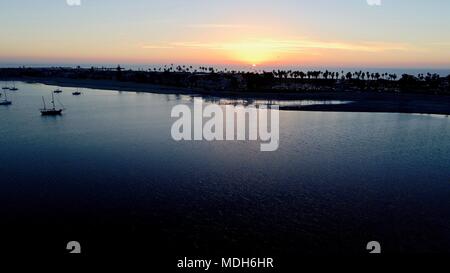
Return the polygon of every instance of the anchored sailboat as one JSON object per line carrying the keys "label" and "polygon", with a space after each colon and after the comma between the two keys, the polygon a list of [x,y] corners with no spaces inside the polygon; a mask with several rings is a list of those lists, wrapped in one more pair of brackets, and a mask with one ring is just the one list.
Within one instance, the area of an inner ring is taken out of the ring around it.
{"label": "anchored sailboat", "polygon": [[10,88],[8,86],[7,82],[5,81],[3,86],[2,89],[3,90],[9,90]]}
{"label": "anchored sailboat", "polygon": [[14,80],[13,83],[13,87],[8,89],[12,90],[10,91],[18,91],[19,90],[16,86]]}
{"label": "anchored sailboat", "polygon": [[45,116],[52,116],[61,115],[64,109],[57,109],[55,105],[54,98],[54,94],[52,91],[52,99],[51,103],[53,107],[51,108],[47,108],[46,105],[44,97],[42,97],[44,108],[42,109],[40,109],[41,114]]}
{"label": "anchored sailboat", "polygon": [[1,102],[0,100],[0,105],[5,105],[3,106],[10,105],[13,103],[11,101],[7,99],[7,95],[5,90],[4,92],[4,98]]}
{"label": "anchored sailboat", "polygon": [[72,94],[76,96],[78,96],[82,94],[77,88],[77,91],[73,92]]}

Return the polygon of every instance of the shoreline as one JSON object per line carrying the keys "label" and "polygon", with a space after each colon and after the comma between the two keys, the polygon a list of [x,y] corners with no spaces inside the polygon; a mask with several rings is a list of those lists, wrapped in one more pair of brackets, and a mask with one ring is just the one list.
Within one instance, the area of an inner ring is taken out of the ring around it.
{"label": "shoreline", "polygon": [[280,106],[280,110],[291,111],[312,111],[335,112],[359,112],[382,113],[400,113],[425,114],[450,115],[450,96],[440,95],[402,93],[358,92],[359,91],[303,92],[299,93],[251,92],[211,91],[197,89],[167,86],[151,84],[128,82],[121,82],[114,80],[84,80],[61,78],[53,78],[49,79],[20,77],[13,80],[29,83],[39,83],[44,85],[66,87],[121,91],[126,92],[136,92],[160,94],[167,94],[201,96],[205,96],[230,99],[269,100],[284,100],[288,101],[299,100],[306,100],[329,101],[333,100],[342,101],[348,101],[351,103],[339,104],[323,104],[300,106]]}

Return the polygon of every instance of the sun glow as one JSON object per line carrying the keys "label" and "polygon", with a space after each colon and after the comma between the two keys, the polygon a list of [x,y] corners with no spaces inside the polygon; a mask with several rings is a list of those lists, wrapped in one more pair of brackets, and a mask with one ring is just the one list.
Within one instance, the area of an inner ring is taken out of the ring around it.
{"label": "sun glow", "polygon": [[261,43],[257,43],[245,42],[243,43],[238,43],[225,45],[225,48],[230,56],[231,59],[237,62],[242,62],[242,63],[254,65],[254,66],[259,65],[272,61],[276,58],[276,54],[273,47],[269,44]]}
{"label": "sun glow", "polygon": [[187,41],[145,45],[141,48],[148,50],[159,51],[161,56],[168,53],[173,58],[174,54],[197,56],[197,59],[204,59],[208,56],[209,60],[205,60],[207,63],[214,59],[217,63],[225,60],[230,63],[248,65],[264,65],[276,63],[302,62],[303,63],[320,64],[327,61],[341,64],[345,62],[350,62],[364,58],[368,59],[372,56],[378,56],[383,55],[388,57],[394,54],[397,56],[401,53],[409,52],[414,52],[414,47],[407,44],[398,43],[376,42],[367,42],[329,41],[309,39],[305,37],[301,38],[281,39],[256,39],[209,42],[205,41]]}

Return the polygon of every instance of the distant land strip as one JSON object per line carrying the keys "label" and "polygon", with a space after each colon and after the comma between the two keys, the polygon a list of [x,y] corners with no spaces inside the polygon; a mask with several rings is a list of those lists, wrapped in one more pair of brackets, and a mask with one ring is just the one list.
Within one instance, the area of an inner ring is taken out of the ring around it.
{"label": "distant land strip", "polygon": [[341,104],[295,105],[281,106],[282,110],[354,112],[385,112],[435,114],[450,115],[450,76],[443,77],[432,73],[413,75],[404,74],[400,75],[385,73],[371,73],[362,71],[352,72],[307,71],[279,70],[258,73],[252,72],[225,70],[218,71],[213,68],[204,67],[194,68],[190,66],[167,66],[163,68],[144,71],[140,70],[126,70],[119,66],[114,68],[83,68],[79,67],[73,68],[54,67],[50,68],[0,68],[0,78],[6,86],[9,81],[20,81],[67,87],[76,87],[97,89],[170,94],[205,95],[216,97],[277,100],[315,100],[319,101],[340,100],[350,102]]}

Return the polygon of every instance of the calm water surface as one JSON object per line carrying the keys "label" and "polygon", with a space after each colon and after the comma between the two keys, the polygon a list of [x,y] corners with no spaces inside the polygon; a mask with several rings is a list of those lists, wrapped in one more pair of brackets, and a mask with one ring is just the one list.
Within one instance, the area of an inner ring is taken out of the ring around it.
{"label": "calm water surface", "polygon": [[243,141],[221,142],[174,142],[170,136],[172,106],[183,103],[193,106],[192,98],[184,96],[93,90],[84,90],[81,97],[72,96],[73,88],[62,88],[63,92],[58,98],[67,110],[61,117],[41,117],[39,111],[44,95],[48,100],[54,87],[36,84],[17,83],[20,91],[8,94],[14,105],[0,108],[0,197],[3,228],[14,238],[24,234],[30,238],[51,236],[66,240],[69,236],[92,242],[113,235],[114,240],[152,241],[168,250],[195,250],[208,253],[234,251],[289,253],[364,253],[366,242],[373,240],[381,241],[386,252],[450,252],[450,118],[442,116],[396,114],[302,112],[280,112],[280,149],[272,153],[261,153],[259,143]]}

